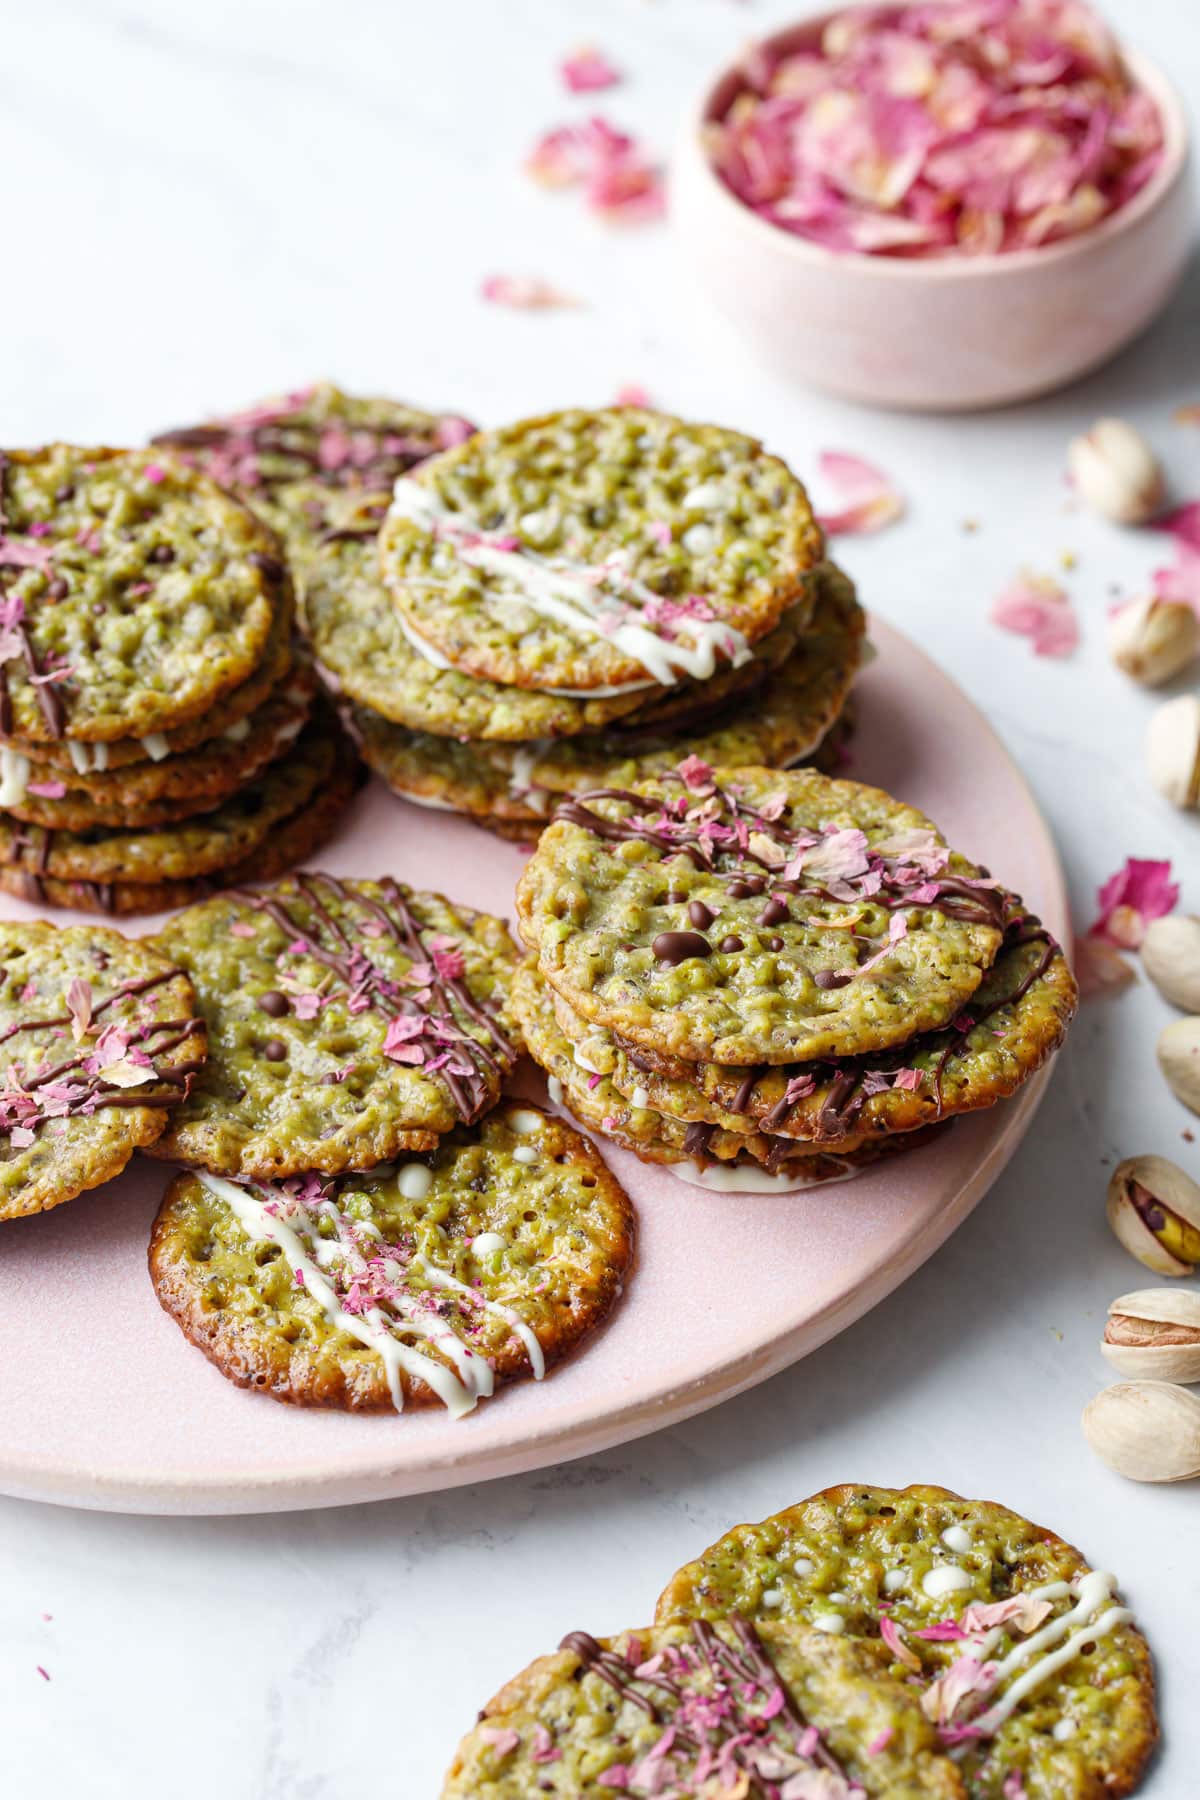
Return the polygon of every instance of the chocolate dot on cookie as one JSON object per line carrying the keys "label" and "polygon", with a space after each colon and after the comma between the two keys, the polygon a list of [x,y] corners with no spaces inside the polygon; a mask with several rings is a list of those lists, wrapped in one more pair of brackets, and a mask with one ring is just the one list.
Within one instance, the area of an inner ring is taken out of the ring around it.
{"label": "chocolate dot on cookie", "polygon": [[290,1009],[290,1001],[284,993],[273,989],[261,995],[257,1002],[259,1009],[271,1017],[278,1018],[287,1014]]}
{"label": "chocolate dot on cookie", "polygon": [[701,931],[705,930],[714,922],[716,915],[703,901],[694,900],[688,904],[688,917],[691,924]]}
{"label": "chocolate dot on cookie", "polygon": [[694,957],[707,958],[711,953],[711,947],[705,938],[697,932],[687,931],[667,931],[657,935],[653,941],[652,950],[657,960],[672,966]]}
{"label": "chocolate dot on cookie", "polygon": [[814,979],[815,985],[822,990],[832,990],[839,989],[847,985],[853,977],[849,974],[832,969],[822,969],[815,972]]}
{"label": "chocolate dot on cookie", "polygon": [[764,879],[756,876],[749,876],[736,879],[730,883],[728,892],[732,898],[739,899],[756,896],[762,892],[766,884]]}
{"label": "chocolate dot on cookie", "polygon": [[287,1046],[279,1039],[271,1039],[265,1043],[263,1053],[266,1059],[271,1062],[281,1062],[287,1059]]}
{"label": "chocolate dot on cookie", "polygon": [[758,924],[764,927],[768,927],[782,923],[790,918],[789,910],[786,902],[779,896],[772,896],[767,902],[758,916]]}
{"label": "chocolate dot on cookie", "polygon": [[720,941],[719,950],[726,954],[734,954],[744,949],[744,940],[735,934],[730,934]]}

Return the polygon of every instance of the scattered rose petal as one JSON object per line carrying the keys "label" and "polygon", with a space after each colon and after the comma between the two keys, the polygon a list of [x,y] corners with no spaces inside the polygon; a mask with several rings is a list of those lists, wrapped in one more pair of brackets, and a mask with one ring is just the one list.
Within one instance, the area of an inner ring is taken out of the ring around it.
{"label": "scattered rose petal", "polygon": [[152,462],[145,466],[143,473],[145,480],[155,485],[160,484],[166,477],[167,471],[160,464]]}
{"label": "scattered rose petal", "polygon": [[904,500],[887,477],[876,467],[858,456],[836,451],[825,451],[818,457],[818,468],[837,492],[843,503],[841,511],[818,514],[818,519],[824,530],[831,535],[875,533],[904,516]]}
{"label": "scattered rose petal", "polygon": [[874,1737],[866,1746],[866,1754],[873,1757],[879,1755],[888,1747],[894,1736],[894,1728],[889,1726],[885,1728]]}
{"label": "scattered rose petal", "polygon": [[77,977],[72,980],[67,989],[65,998],[67,1008],[72,1020],[72,1035],[75,1042],[81,1042],[87,1034],[92,1018],[93,997],[91,987],[88,981]]}
{"label": "scattered rose petal", "polygon": [[503,1728],[484,1725],[479,1728],[479,1737],[493,1747],[499,1757],[505,1757],[520,1746],[521,1741],[519,1733],[511,1728]]}
{"label": "scattered rose petal", "polygon": [[1166,531],[1176,539],[1178,543],[1192,550],[1200,551],[1200,501],[1192,501],[1173,510],[1155,521],[1156,528]]}
{"label": "scattered rose petal", "polygon": [[65,783],[60,780],[53,779],[41,781],[28,781],[27,786],[27,792],[41,798],[52,799],[60,799],[64,797],[67,791]]}
{"label": "scattered rose petal", "polygon": [[618,391],[614,400],[615,406],[625,406],[643,409],[653,408],[653,399],[645,387],[635,383],[623,385]]}
{"label": "scattered rose petal", "polygon": [[248,922],[234,920],[228,927],[230,934],[242,939],[252,939],[256,937],[256,931],[254,926]]}
{"label": "scattered rose petal", "polygon": [[1200,615],[1200,552],[1181,540],[1177,545],[1175,562],[1153,571],[1152,582],[1155,596],[1161,600],[1178,601],[1191,606]]}
{"label": "scattered rose petal", "polygon": [[1077,646],[1079,639],[1078,622],[1066,591],[1053,578],[1025,573],[993,602],[990,616],[992,621],[1003,629],[1029,637],[1036,655],[1059,658],[1069,656]]}
{"label": "scattered rose petal", "polygon": [[522,310],[545,310],[574,307],[580,304],[578,300],[539,277],[496,275],[485,279],[481,286],[482,299],[490,303]]}
{"label": "scattered rose petal", "polygon": [[1109,997],[1121,991],[1137,979],[1135,969],[1117,949],[1101,938],[1086,936],[1075,939],[1074,970],[1082,999],[1088,1000]]}
{"label": "scattered rose petal", "polygon": [[923,1665],[920,1658],[904,1640],[900,1629],[890,1617],[882,1614],[879,1621],[881,1638],[896,1659],[918,1674],[922,1673]]}
{"label": "scattered rose petal", "polygon": [[619,84],[622,78],[620,73],[600,50],[591,45],[576,49],[559,64],[560,75],[569,91],[579,93],[600,91]]}
{"label": "scattered rose petal", "polygon": [[1101,939],[1118,948],[1135,949],[1141,944],[1148,923],[1171,912],[1179,899],[1179,885],[1171,880],[1171,862],[1146,860],[1130,857],[1124,866],[1103,884],[1097,895],[1098,917],[1088,928],[1088,936]]}
{"label": "scattered rose petal", "polygon": [[637,222],[660,217],[665,207],[665,191],[660,170],[636,141],[597,116],[583,123],[556,127],[542,134],[525,162],[525,171],[542,184],[554,188],[581,186],[589,209],[617,222]]}
{"label": "scattered rose petal", "polygon": [[711,784],[714,772],[712,766],[695,754],[690,754],[677,765],[677,775],[690,790],[700,790]]}

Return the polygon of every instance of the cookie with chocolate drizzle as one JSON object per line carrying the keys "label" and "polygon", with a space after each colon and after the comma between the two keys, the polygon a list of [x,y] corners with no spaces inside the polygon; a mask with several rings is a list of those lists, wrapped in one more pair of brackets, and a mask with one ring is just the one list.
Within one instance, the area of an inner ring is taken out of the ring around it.
{"label": "cookie with chocolate drizzle", "polygon": [[967,1500],[945,1489],[919,1485],[904,1490],[848,1485],[826,1490],[757,1524],[738,1525],[674,1576],[657,1604],[659,1624],[749,1617],[762,1632],[777,1621],[793,1621],[871,1648],[915,1692],[945,1751],[956,1758],[972,1799],[1104,1800],[1133,1790],[1159,1737],[1150,1649],[1119,1596],[1115,1576],[1091,1569],[1075,1547],[997,1503]]}
{"label": "cookie with chocolate drizzle", "polygon": [[17,923],[0,921],[0,1220],[14,1219],[62,1204],[120,1174],[138,1147],[147,1148],[166,1126],[169,1110],[185,1101],[205,1061],[206,1035],[187,976],[151,945],[99,927],[58,928],[46,922]]}
{"label": "cookie with chocolate drizzle", "polygon": [[952,1022],[979,985],[1003,941],[1004,895],[988,875],[952,852],[928,818],[877,789],[808,771],[718,770],[694,761],[657,780],[588,792],[562,802],[521,878],[516,897],[521,931],[544,976],[578,1016],[616,1032],[624,1041],[692,1061],[774,1065],[875,1052]]}
{"label": "cookie with chocolate drizzle", "polygon": [[188,970],[209,1028],[210,1064],[155,1153],[220,1175],[272,1180],[314,1170],[326,1175],[370,1167],[403,1151],[427,1150],[458,1124],[475,1122],[495,1103],[518,1050],[508,999],[517,953],[504,923],[433,894],[416,893],[391,879],[343,881],[325,873],[302,873],[271,888],[231,892],[179,914],[156,939],[162,951]]}
{"label": "cookie with chocolate drizzle", "polygon": [[542,1792],[569,1800],[605,1800],[616,1790],[631,1796],[670,1794],[685,1800],[720,1800],[721,1795],[763,1800],[809,1795],[825,1800],[964,1800],[965,1788],[913,1693],[866,1645],[840,1641],[798,1623],[757,1622],[733,1615],[713,1625],[703,1620],[655,1626],[599,1640],[580,1630],[567,1633],[556,1653],[540,1658],[499,1691],[461,1742],[445,1781],[441,1800],[524,1800]]}
{"label": "cookie with chocolate drizzle", "polygon": [[95,743],[153,736],[209,714],[223,695],[247,681],[263,657],[277,612],[291,605],[289,577],[273,532],[209,478],[155,453],[55,446],[0,454],[0,735],[30,743]]}
{"label": "cookie with chocolate drizzle", "polygon": [[630,1201],[590,1144],[566,1124],[524,1103],[510,1102],[444,1136],[430,1154],[335,1179],[306,1175],[271,1185],[233,1182],[207,1174],[181,1176],[172,1183],[153,1226],[149,1260],[157,1298],[193,1342],[233,1381],[294,1404],[374,1411],[443,1405],[456,1418],[470,1413],[501,1384],[529,1374],[538,1380],[605,1318],[618,1299],[632,1262],[634,1222]]}
{"label": "cookie with chocolate drizzle", "polygon": [[284,537],[290,551],[304,550],[327,525],[326,508],[336,497],[390,489],[396,478],[429,456],[464,442],[475,428],[458,415],[430,413],[389,398],[353,396],[324,381],[224,417],[158,434],[152,443],[203,470],[244,501]]}

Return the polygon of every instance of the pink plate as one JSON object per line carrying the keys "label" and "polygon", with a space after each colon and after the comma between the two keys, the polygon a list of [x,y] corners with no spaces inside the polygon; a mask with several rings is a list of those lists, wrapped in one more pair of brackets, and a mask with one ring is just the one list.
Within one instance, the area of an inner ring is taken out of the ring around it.
{"label": "pink plate", "polygon": [[[47,1214],[0,1227],[0,1491],[103,1510],[200,1514],[282,1510],[405,1495],[490,1478],[590,1454],[679,1420],[744,1390],[805,1355],[881,1300],[930,1256],[988,1190],[1030,1125],[1046,1078],[1037,1078],[1015,1102],[952,1127],[940,1142],[843,1185],[781,1197],[709,1194],[604,1145],[640,1212],[638,1264],[611,1323],[586,1349],[541,1383],[518,1383],[457,1423],[440,1411],[359,1417],[289,1408],[226,1383],[158,1308],[145,1271],[147,1233],[167,1176],[163,1167],[141,1158],[120,1180]],[[1027,786],[997,738],[966,697],[906,638],[877,620],[872,632],[880,654],[859,686],[859,725],[850,772],[927,809],[963,851],[1002,872],[1060,934],[1067,929],[1066,899],[1055,849]],[[320,861],[338,874],[392,874],[506,915],[523,854],[464,822],[407,806],[374,785]],[[5,900],[6,916],[28,916],[31,908]]]}

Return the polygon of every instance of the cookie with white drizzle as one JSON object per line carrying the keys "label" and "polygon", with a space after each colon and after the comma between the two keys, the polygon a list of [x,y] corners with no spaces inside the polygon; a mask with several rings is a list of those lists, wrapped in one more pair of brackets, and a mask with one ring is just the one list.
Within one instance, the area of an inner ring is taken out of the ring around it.
{"label": "cookie with white drizzle", "polygon": [[428,1149],[457,1124],[474,1122],[495,1103],[518,1052],[507,1000],[517,953],[503,921],[393,881],[343,881],[327,874],[304,872],[271,888],[230,893],[184,912],[168,924],[157,943],[190,974],[209,1028],[210,1060],[204,1075],[156,1153],[222,1175],[273,1179],[313,1170],[328,1174],[370,1167],[402,1151]]}
{"label": "cookie with white drizzle", "polygon": [[0,923],[0,1221],[53,1208],[119,1175],[137,1148],[148,1146],[165,1128],[168,1110],[185,1099],[203,1063],[206,1037],[188,978],[150,945],[99,927],[58,928],[44,921]]}
{"label": "cookie with white drizzle", "polygon": [[23,756],[51,766],[58,772],[80,776],[102,775],[191,751],[227,734],[232,741],[248,728],[247,721],[293,673],[293,611],[290,593],[277,610],[259,663],[245,681],[221,696],[216,706],[195,718],[168,731],[90,743],[70,738],[34,743],[0,731],[0,779],[11,779],[13,757]]}
{"label": "cookie with white drizzle", "polygon": [[610,731],[520,743],[456,741],[405,729],[358,705],[342,713],[368,764],[403,798],[450,806],[472,816],[528,822],[543,821],[561,796],[601,786],[618,786],[671,772],[689,756],[729,769],[745,766],[792,767],[818,747],[844,707],[862,655],[865,618],[849,583],[837,571],[826,570],[809,631],[797,637],[792,654],[754,686],[750,694],[718,706],[705,718],[664,731],[639,730],[636,715]]}
{"label": "cookie with white drizzle", "polygon": [[606,1026],[630,1042],[695,1061],[777,1064],[880,1049],[951,1022],[978,985],[1001,943],[1004,901],[995,883],[952,851],[926,817],[880,790],[806,771],[721,770],[685,761],[675,776],[586,793],[561,802],[517,886],[520,929],[546,978],[581,1018]]}
{"label": "cookie with white drizzle", "polygon": [[1149,1647],[1118,1597],[1115,1577],[1091,1570],[1075,1547],[999,1504],[966,1500],[939,1487],[883,1488],[844,1486],[829,1489],[760,1523],[736,1527],[674,1576],[657,1605],[660,1623],[742,1614],[755,1620],[798,1620],[835,1635],[865,1640],[889,1653],[894,1674],[925,1684],[921,1704],[979,1800],[1102,1800],[1132,1791],[1159,1736]]}
{"label": "cookie with white drizzle", "polygon": [[289,750],[310,718],[317,679],[307,660],[295,665],[287,682],[276,687],[247,720],[194,749],[112,771],[69,773],[33,758],[21,758],[24,766],[12,767],[12,754],[0,749],[0,807],[7,816],[51,830],[88,831],[97,826],[139,831],[215,809]]}
{"label": "cookie with white drizzle", "polygon": [[616,1789],[631,1796],[669,1795],[681,1800],[781,1800],[782,1795],[826,1800],[964,1800],[962,1781],[911,1691],[885,1670],[866,1646],[830,1639],[800,1624],[756,1623],[733,1616],[714,1625],[701,1621],[655,1626],[602,1640],[578,1630],[566,1634],[557,1653],[540,1658],[501,1689],[460,1744],[442,1790],[442,1800],[518,1800],[543,1793],[569,1800],[602,1800]]}
{"label": "cookie with white drizzle", "polygon": [[277,610],[290,606],[290,585],[277,540],[266,525],[208,478],[155,453],[57,446],[0,454],[0,734],[33,743],[76,740],[87,744],[163,733],[210,712],[223,695],[247,680],[265,652]]}
{"label": "cookie with white drizzle", "polygon": [[158,434],[152,442],[201,469],[248,504],[288,541],[289,550],[303,550],[326,525],[326,505],[344,495],[388,489],[398,476],[430,456],[470,438],[475,428],[459,415],[432,413],[386,397],[349,395],[326,380],[292,393],[265,400],[234,414]]}
{"label": "cookie with white drizzle", "polygon": [[782,462],[743,434],[629,407],[559,413],[486,432],[398,479],[380,539],[380,564],[385,583],[416,640],[466,674],[510,685],[592,698],[709,678],[723,665],[744,663],[790,607],[804,600],[809,572],[822,556],[823,540],[803,488]]}
{"label": "cookie with white drizzle", "polygon": [[578,1057],[607,1075],[618,1093],[681,1119],[711,1123],[733,1133],[769,1132],[833,1150],[846,1149],[885,1135],[905,1132],[988,1107],[1014,1094],[1061,1046],[1077,1005],[1077,987],[1061,948],[1043,924],[1009,895],[1010,914],[1000,955],[953,1023],[941,1031],[922,1034],[891,1050],[838,1061],[753,1068],[688,1062],[627,1045],[610,1032],[580,1020],[560,998],[554,1007],[557,1022]]}
{"label": "cookie with white drizzle", "polygon": [[158,1300],[189,1337],[230,1379],[294,1404],[381,1411],[442,1404],[456,1417],[469,1413],[500,1384],[527,1374],[539,1379],[609,1314],[632,1263],[634,1220],[629,1199],[588,1142],[564,1124],[527,1105],[510,1102],[447,1135],[428,1156],[329,1181],[309,1174],[276,1185],[238,1184],[208,1174],[180,1176],[169,1189],[154,1224],[148,1261]]}
{"label": "cookie with white drizzle", "polygon": [[848,1179],[895,1151],[918,1148],[934,1134],[931,1130],[824,1149],[798,1140],[759,1132],[734,1132],[709,1123],[691,1123],[654,1108],[644,1093],[627,1100],[603,1074],[583,1060],[558,1026],[551,992],[534,965],[526,962],[518,970],[513,980],[512,1003],[527,1051],[548,1076],[551,1100],[566,1107],[578,1122],[647,1162],[672,1166],[672,1172],[690,1185],[727,1193],[783,1193]]}

